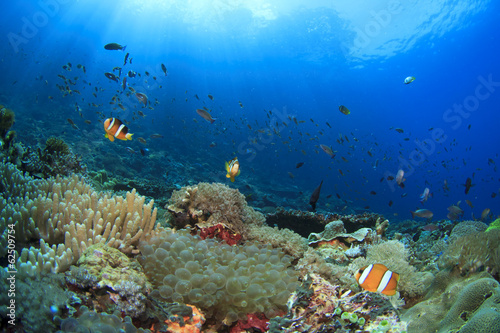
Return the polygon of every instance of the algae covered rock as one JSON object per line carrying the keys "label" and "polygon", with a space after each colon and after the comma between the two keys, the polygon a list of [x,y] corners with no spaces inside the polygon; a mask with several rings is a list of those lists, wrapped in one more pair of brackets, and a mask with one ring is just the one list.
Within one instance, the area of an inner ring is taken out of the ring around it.
{"label": "algae covered rock", "polygon": [[95,283],[98,288],[110,288],[114,291],[109,292],[110,297],[121,311],[133,317],[136,317],[145,311],[146,295],[151,291],[151,285],[148,281],[140,264],[134,259],[128,257],[118,250],[110,247],[104,244],[95,244],[86,249],[78,261],[79,268],[84,270],[89,275],[95,277]]}

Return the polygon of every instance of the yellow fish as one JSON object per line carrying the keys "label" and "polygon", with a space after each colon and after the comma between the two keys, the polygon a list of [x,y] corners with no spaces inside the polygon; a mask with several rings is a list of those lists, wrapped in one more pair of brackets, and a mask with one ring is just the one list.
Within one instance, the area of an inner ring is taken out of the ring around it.
{"label": "yellow fish", "polygon": [[240,174],[239,163],[237,157],[234,158],[228,162],[225,163],[225,167],[227,172],[226,178],[230,178],[231,182],[233,182],[235,181],[235,177],[239,175]]}

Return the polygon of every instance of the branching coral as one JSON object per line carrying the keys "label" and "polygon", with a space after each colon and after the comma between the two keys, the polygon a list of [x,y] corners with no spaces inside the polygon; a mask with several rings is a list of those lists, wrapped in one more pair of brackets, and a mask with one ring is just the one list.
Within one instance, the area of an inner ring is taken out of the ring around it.
{"label": "branching coral", "polygon": [[216,225],[220,223],[233,232],[241,235],[245,237],[247,225],[252,224],[261,225],[265,220],[263,215],[247,205],[245,198],[238,190],[230,188],[224,184],[214,183],[199,183],[198,185],[185,187],[173,192],[169,204],[166,208],[174,215],[174,219],[177,227],[183,227],[189,224],[201,227],[208,227]]}
{"label": "branching coral", "polygon": [[144,234],[151,231],[155,223],[157,211],[153,207],[154,202],[144,205],[145,198],[136,194],[135,190],[127,193],[126,198],[114,196],[96,192],[80,178],[75,175],[69,178],[52,178],[45,180],[36,180],[23,174],[13,166],[1,164],[0,169],[2,194],[0,198],[0,228],[2,244],[6,243],[8,224],[14,225],[17,243],[21,245],[35,239],[40,239],[40,248],[23,249],[18,264],[22,270],[29,275],[44,271],[61,272],[77,261],[85,249],[92,244],[104,243],[125,253],[133,252]]}

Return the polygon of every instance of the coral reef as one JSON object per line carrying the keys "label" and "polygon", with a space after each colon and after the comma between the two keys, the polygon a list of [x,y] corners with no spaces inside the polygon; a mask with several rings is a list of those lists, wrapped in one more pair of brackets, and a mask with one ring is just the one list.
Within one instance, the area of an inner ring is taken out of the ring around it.
{"label": "coral reef", "polygon": [[51,137],[46,140],[45,146],[43,149],[39,148],[34,149],[29,147],[25,150],[22,156],[21,166],[21,170],[25,171],[38,178],[45,178],[59,176],[68,176],[74,173],[79,174],[86,174],[86,166],[82,164],[81,157],[73,153],[68,145],[61,139],[52,137]]}
{"label": "coral reef", "polygon": [[[36,333],[41,332],[54,332],[57,328],[53,320],[54,315],[71,315],[77,310],[74,308],[81,304],[81,300],[72,292],[65,289],[64,276],[60,274],[50,274],[48,275],[40,275],[33,278],[26,277],[22,279],[17,274],[15,282],[16,302],[15,314],[17,322],[16,328],[19,327],[19,331]],[[1,279],[0,288],[0,313],[2,318],[6,318],[8,311],[7,304],[9,304],[8,291],[9,288],[7,278],[9,274],[0,268],[0,275]]]}
{"label": "coral reef", "polygon": [[359,269],[373,263],[379,263],[384,265],[390,270],[399,274],[400,278],[398,285],[398,289],[401,295],[407,298],[413,298],[423,296],[435,275],[429,272],[419,272],[412,266],[408,263],[409,255],[409,251],[401,242],[394,240],[389,241],[374,245],[367,250],[366,258],[361,257],[354,260],[349,266],[349,271],[353,274]]}
{"label": "coral reef", "polygon": [[201,333],[202,326],[205,322],[205,317],[195,306],[187,304],[183,305],[175,303],[166,304],[165,311],[166,313],[170,313],[169,318],[162,323],[154,325],[152,331],[155,332],[184,333]]}
{"label": "coral reef", "polygon": [[424,301],[416,305],[404,314],[402,318],[409,322],[408,332],[437,332],[441,333],[448,332],[498,332],[500,328],[500,284],[485,273],[475,275],[467,279],[450,279],[448,274],[445,274],[436,282]]}
{"label": "coral reef", "polygon": [[265,247],[249,242],[244,245],[229,246],[212,239],[201,240],[199,236],[193,236],[188,228],[174,232],[170,229],[156,228],[149,239],[140,243],[141,255],[138,260],[143,266],[147,276],[154,286],[153,294],[168,302],[189,303],[201,308],[209,318],[229,326],[247,313],[264,312],[269,319],[284,308],[291,291],[294,291],[297,285],[297,272],[289,267],[291,258],[278,249],[274,249],[270,246]]}
{"label": "coral reef", "polygon": [[463,275],[469,275],[477,271],[488,270],[494,277],[498,278],[500,273],[500,229],[493,229],[487,232],[477,232],[469,234],[465,234],[459,238],[455,237],[438,261],[438,265],[442,269],[458,270]]}
{"label": "coral reef", "polygon": [[266,214],[266,221],[269,226],[277,226],[280,228],[289,228],[303,237],[307,237],[312,233],[318,233],[322,232],[326,225],[333,221],[341,220],[347,233],[352,233],[363,227],[376,230],[378,235],[383,235],[389,224],[388,220],[384,219],[382,215],[370,213],[366,213],[354,215],[322,214],[297,210],[286,210],[280,206],[275,212]]}
{"label": "coral reef", "polygon": [[101,243],[88,247],[82,254],[77,263],[79,269],[72,269],[67,276],[71,276],[76,283],[80,285],[86,285],[90,284],[97,288],[108,288],[116,292],[109,292],[111,300],[117,305],[117,309],[129,316],[133,317],[137,317],[145,311],[145,306],[146,296],[149,292],[151,287],[139,263],[134,259],[128,257],[118,250]]}
{"label": "coral reef", "polygon": [[308,248],[307,244],[307,240],[291,230],[286,228],[280,229],[277,227],[271,228],[273,227],[266,226],[248,225],[248,239],[257,241],[263,244],[270,244],[275,248],[280,248],[287,254],[297,259],[303,257]]}
{"label": "coral reef", "polygon": [[393,332],[398,332],[406,330],[406,323],[399,320],[397,312],[386,297],[379,294],[364,292],[350,296],[350,291],[342,288],[337,285],[333,285],[321,277],[315,274],[309,274],[296,292],[293,293],[288,302],[288,311],[284,318],[272,318],[269,325],[269,332],[345,332],[360,331],[375,332],[383,326],[390,326]]}
{"label": "coral reef", "polygon": [[0,105],[0,144],[1,142],[0,150],[8,150],[11,146],[15,137],[15,132],[9,130],[13,125],[15,121],[15,115],[13,111],[9,109],[2,105]]}
{"label": "coral reef", "polygon": [[[154,202],[144,205],[145,198],[136,194],[135,190],[127,193],[126,197],[110,197],[106,194],[96,192],[80,178],[76,175],[66,178],[57,177],[44,180],[36,180],[23,174],[11,164],[0,164],[0,187],[2,191],[0,199],[0,231],[2,235],[0,242],[2,245],[6,244],[8,225],[12,225],[15,231],[17,245],[22,246],[33,240],[40,239],[40,248],[24,248],[18,260],[18,267],[21,272],[32,276],[38,272],[62,272],[68,269],[70,265],[76,263],[85,249],[93,244],[104,243],[125,253],[133,253],[142,236],[153,229],[156,218],[156,211],[153,207]],[[0,256],[6,255],[4,246]]]}
{"label": "coral reef", "polygon": [[149,332],[141,328],[138,329],[133,325],[130,317],[126,317],[122,319],[119,313],[112,314],[102,313],[97,313],[89,310],[86,306],[82,306],[79,310],[81,314],[77,319],[73,317],[69,317],[63,320],[59,318],[60,326],[61,330],[57,333],[90,332],[108,332],[112,333],[127,332],[133,333],[140,332]]}
{"label": "coral reef", "polygon": [[170,200],[170,204],[166,207],[174,217],[175,226],[182,228],[189,224],[201,228],[210,227],[221,224],[230,231],[235,234],[240,234],[245,240],[246,236],[246,229],[248,224],[254,224],[261,225],[265,220],[263,215],[247,205],[245,198],[238,190],[230,188],[224,184],[214,183],[200,183],[195,186],[184,187],[179,190],[173,192]]}

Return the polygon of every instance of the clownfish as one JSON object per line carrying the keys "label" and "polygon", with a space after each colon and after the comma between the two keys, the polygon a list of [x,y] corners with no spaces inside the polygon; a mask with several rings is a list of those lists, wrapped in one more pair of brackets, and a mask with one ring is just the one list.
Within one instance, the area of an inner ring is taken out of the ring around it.
{"label": "clownfish", "polygon": [[240,174],[239,163],[237,157],[234,158],[228,162],[225,162],[225,166],[227,173],[226,177],[229,178],[230,178],[231,182],[234,182],[235,181],[235,177],[239,175]]}
{"label": "clownfish", "polygon": [[392,296],[396,294],[396,290],[399,279],[399,274],[390,271],[387,267],[382,264],[372,264],[359,269],[355,276],[355,277],[360,286],[364,289],[371,292],[380,292],[385,295]]}
{"label": "clownfish", "polygon": [[111,141],[113,142],[115,138],[122,140],[132,140],[132,135],[134,134],[128,133],[128,128],[119,119],[115,118],[109,118],[104,121],[104,129],[106,133],[105,136],[107,138]]}

